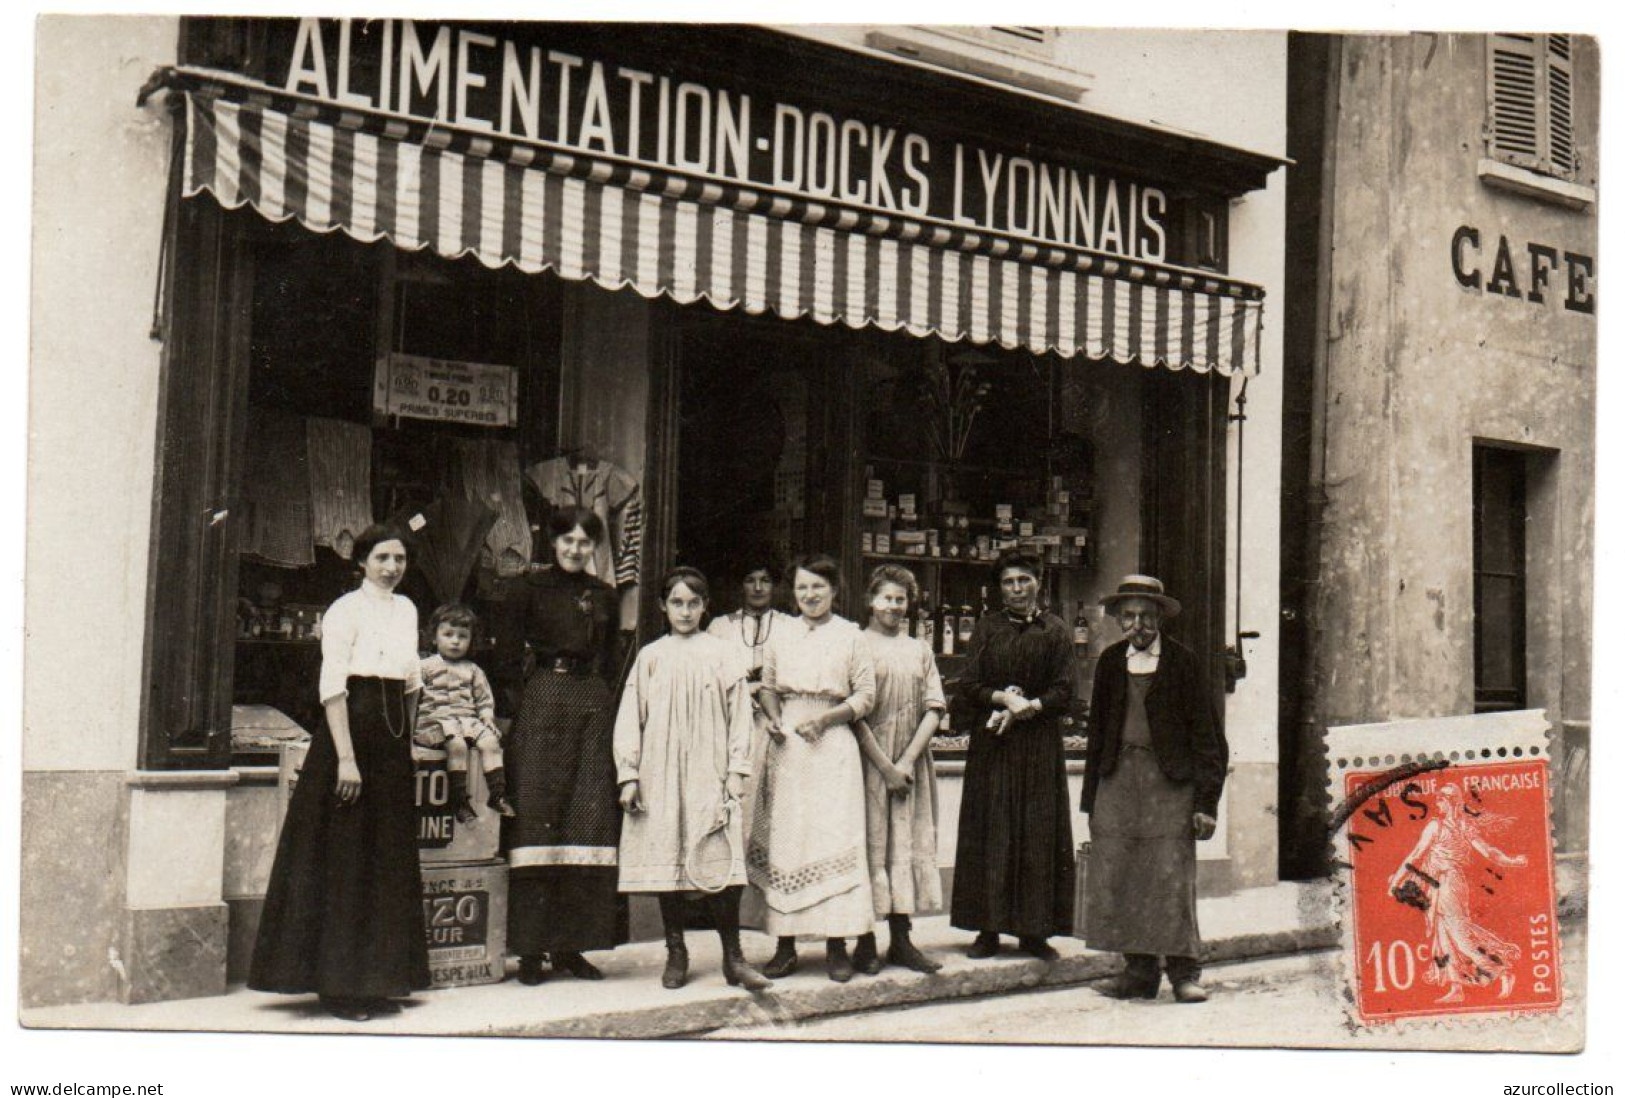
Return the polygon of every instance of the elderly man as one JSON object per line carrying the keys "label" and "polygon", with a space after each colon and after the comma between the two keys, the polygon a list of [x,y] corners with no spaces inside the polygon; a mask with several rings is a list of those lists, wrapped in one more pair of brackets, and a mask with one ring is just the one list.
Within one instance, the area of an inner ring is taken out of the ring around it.
{"label": "elderly man", "polygon": [[1090,948],[1124,953],[1127,967],[1106,992],[1118,998],[1156,998],[1161,983],[1160,957],[1179,1003],[1201,1003],[1209,998],[1200,981],[1195,842],[1215,834],[1217,808],[1226,774],[1228,749],[1217,723],[1200,657],[1162,632],[1162,623],[1178,615],[1180,606],[1154,577],[1129,575],[1102,602],[1126,636],[1101,654],[1094,677],[1081,811],[1089,814],[1091,849],[1087,880],[1085,937]]}

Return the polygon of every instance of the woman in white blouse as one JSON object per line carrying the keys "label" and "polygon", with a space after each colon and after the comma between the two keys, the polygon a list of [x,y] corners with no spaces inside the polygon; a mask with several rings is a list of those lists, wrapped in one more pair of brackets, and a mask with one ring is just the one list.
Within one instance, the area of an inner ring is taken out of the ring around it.
{"label": "woman in white blouse", "polygon": [[430,985],[421,898],[411,736],[420,684],[417,609],[409,599],[394,593],[408,566],[407,536],[393,527],[373,525],[355,541],[354,554],[363,574],[360,587],[335,601],[324,616],[319,690],[327,721],[313,738],[287,811],[259,927],[248,986],[263,991],[318,994],[330,1015],[355,1022],[401,1009],[397,999]]}

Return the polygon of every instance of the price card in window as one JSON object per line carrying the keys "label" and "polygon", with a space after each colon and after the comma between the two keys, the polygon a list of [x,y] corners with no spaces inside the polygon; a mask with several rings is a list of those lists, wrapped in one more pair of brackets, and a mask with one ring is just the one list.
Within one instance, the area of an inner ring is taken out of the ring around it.
{"label": "price card in window", "polygon": [[374,409],[383,415],[500,427],[512,426],[517,418],[518,387],[516,370],[510,366],[456,361],[396,353],[379,360],[375,376]]}

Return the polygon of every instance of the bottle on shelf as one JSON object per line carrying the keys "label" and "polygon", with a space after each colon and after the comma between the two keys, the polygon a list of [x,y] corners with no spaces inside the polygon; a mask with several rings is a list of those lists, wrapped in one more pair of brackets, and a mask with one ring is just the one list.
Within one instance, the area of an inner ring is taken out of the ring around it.
{"label": "bottle on shelf", "polygon": [[935,648],[934,621],[930,607],[930,592],[923,592],[916,608],[913,636],[925,642]]}
{"label": "bottle on shelf", "polygon": [[963,652],[968,651],[976,619],[970,606],[962,604],[958,621],[957,639],[959,651]]}
{"label": "bottle on shelf", "polygon": [[1080,599],[1073,624],[1073,643],[1080,648],[1087,649],[1090,643],[1091,636],[1086,604]]}
{"label": "bottle on shelf", "polygon": [[957,617],[949,604],[944,602],[940,609],[940,642],[937,648],[938,653],[945,656],[953,656],[956,650],[957,630]]}
{"label": "bottle on shelf", "polygon": [[985,615],[991,611],[991,607],[987,585],[983,585],[980,589],[980,615]]}

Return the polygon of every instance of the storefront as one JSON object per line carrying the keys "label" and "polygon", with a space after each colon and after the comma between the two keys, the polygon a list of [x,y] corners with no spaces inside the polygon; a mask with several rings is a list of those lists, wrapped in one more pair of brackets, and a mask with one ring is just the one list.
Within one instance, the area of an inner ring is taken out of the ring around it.
{"label": "storefront", "polygon": [[[164,342],[139,764],[153,790],[189,783],[223,805],[220,902],[197,924],[221,942],[231,974],[243,970],[276,831],[272,748],[281,732],[312,728],[320,610],[349,585],[348,541],[374,517],[417,526],[424,549],[405,589],[425,617],[440,602],[467,600],[481,616],[499,716],[512,715],[521,673],[512,584],[547,549],[538,530],[548,507],[582,498],[605,513],[613,535],[597,570],[620,588],[626,650],[659,629],[653,589],[668,566],[694,563],[718,580],[718,612],[732,608],[739,551],[834,552],[843,564],[850,617],[869,570],[888,559],[913,567],[926,594],[911,612],[950,680],[993,584],[989,564],[1001,545],[1028,544],[1046,557],[1048,606],[1073,624],[1083,671],[1071,720],[1081,746],[1092,657],[1117,636],[1096,607],[1124,572],[1155,571],[1186,604],[1176,633],[1211,659],[1215,705],[1236,717],[1237,582],[1254,565],[1237,529],[1245,486],[1237,399],[1276,351],[1263,329],[1263,287],[1279,266],[1279,210],[1247,208],[1280,160],[792,34],[748,28],[183,19],[178,58],[146,90],[172,103],[173,138],[157,321]],[[1204,888],[1217,892],[1274,880],[1273,837],[1257,851],[1242,836],[1268,806],[1246,801],[1204,855]],[[951,872],[960,729],[949,729],[937,749],[945,787],[944,872]],[[174,978],[126,997],[200,993]],[[1252,655],[1254,675],[1273,676],[1273,649]],[[1255,407],[1249,417],[1267,442],[1279,426]],[[1242,765],[1272,764],[1267,752],[1241,751]]]}

